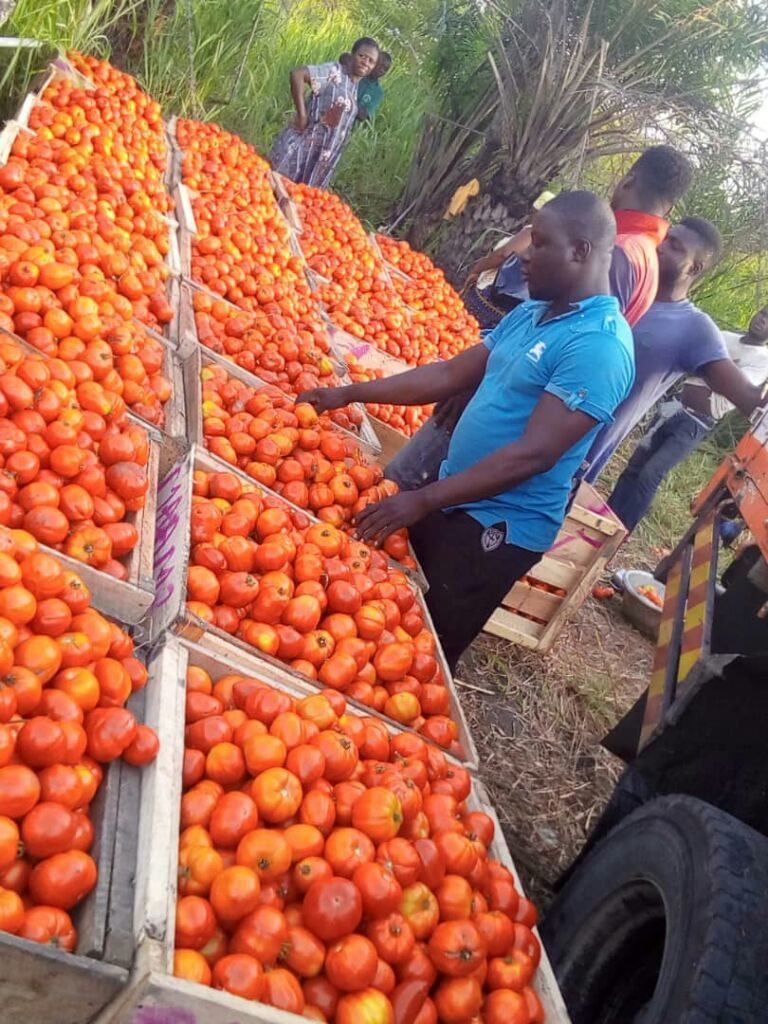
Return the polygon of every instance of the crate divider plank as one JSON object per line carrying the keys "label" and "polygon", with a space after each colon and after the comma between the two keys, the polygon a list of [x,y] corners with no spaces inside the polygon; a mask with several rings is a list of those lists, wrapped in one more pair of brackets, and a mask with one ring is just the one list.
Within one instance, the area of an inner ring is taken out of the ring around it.
{"label": "crate divider plank", "polygon": [[381,464],[386,467],[405,445],[409,442],[410,438],[378,418],[370,416],[370,421],[375,432],[381,447]]}
{"label": "crate divider plank", "polygon": [[[626,529],[591,485],[582,482],[564,523],[552,547],[528,573],[526,578],[565,590],[565,597],[532,586],[525,580],[517,581],[485,626],[485,631],[543,654],[550,650],[568,620],[579,610],[626,536]],[[534,615],[537,621],[530,620],[526,615]]]}
{"label": "crate divider plank", "polygon": [[[142,775],[135,905],[134,917],[137,953],[130,985],[92,1024],[139,1024],[145,1011],[166,1009],[182,1015],[185,1010],[193,1020],[215,1024],[298,1024],[302,1018],[260,1003],[249,1003],[227,993],[172,977],[174,918],[175,914],[181,774],[184,750],[183,720],[186,669],[190,663],[206,670],[214,680],[231,673],[255,677],[299,699],[315,691],[307,684],[266,671],[255,659],[232,652],[227,655],[184,640],[168,639],[156,652],[150,664],[150,682],[147,688],[147,721],[158,726],[161,740],[160,756]],[[547,1024],[570,1024],[545,952],[533,983],[547,1014]],[[514,872],[514,864],[483,786],[473,777],[467,808],[491,814],[495,824],[495,834],[489,853]],[[387,723],[393,735],[404,731],[394,723]],[[368,714],[368,709],[348,709],[351,715]]]}

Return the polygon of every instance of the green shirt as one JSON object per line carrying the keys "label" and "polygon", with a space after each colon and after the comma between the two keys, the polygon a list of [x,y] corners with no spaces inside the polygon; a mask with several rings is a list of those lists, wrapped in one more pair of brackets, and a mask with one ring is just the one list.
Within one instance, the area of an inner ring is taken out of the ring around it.
{"label": "green shirt", "polygon": [[377,80],[371,79],[366,77],[360,81],[358,88],[358,110],[366,113],[371,119],[380,105],[384,97],[384,90]]}

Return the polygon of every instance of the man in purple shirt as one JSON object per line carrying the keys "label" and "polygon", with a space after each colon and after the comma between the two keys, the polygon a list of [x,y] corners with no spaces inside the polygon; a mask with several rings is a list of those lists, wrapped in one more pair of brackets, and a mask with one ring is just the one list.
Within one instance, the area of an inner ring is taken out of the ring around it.
{"label": "man in purple shirt", "polygon": [[[731,360],[726,343],[716,323],[687,297],[691,286],[718,261],[722,243],[716,227],[701,218],[689,217],[673,227],[658,249],[660,283],[656,302],[633,329],[637,376],[628,398],[617,408],[613,422],[605,426],[596,437],[580,473],[590,483],[597,479],[615,450],[646,414],[684,375],[696,374],[704,379],[713,392],[723,396],[748,416],[760,399],[760,392]],[[607,503],[630,529],[634,529],[649,507],[661,479],[713,426],[700,412],[677,402],[672,416],[661,415],[653,430],[638,446]]]}

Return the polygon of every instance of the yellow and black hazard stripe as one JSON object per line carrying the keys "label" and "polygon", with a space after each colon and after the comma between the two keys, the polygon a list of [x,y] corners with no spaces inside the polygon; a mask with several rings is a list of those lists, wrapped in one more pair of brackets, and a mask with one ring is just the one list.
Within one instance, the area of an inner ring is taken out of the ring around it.
{"label": "yellow and black hazard stripe", "polygon": [[717,566],[717,517],[709,514],[698,523],[687,544],[683,546],[668,573],[664,603],[638,749],[645,746],[679,692],[681,686],[698,659],[709,649],[714,589]]}
{"label": "yellow and black hazard stripe", "polygon": [[695,535],[684,624],[677,675],[678,684],[683,682],[696,662],[709,646],[709,636],[711,625],[711,607],[714,588],[714,574],[716,570],[716,549],[713,556],[713,543],[715,531],[714,519],[709,519]]}
{"label": "yellow and black hazard stripe", "polygon": [[670,658],[677,660],[677,653],[673,642],[674,630],[680,598],[680,588],[684,559],[684,555],[670,569],[666,582],[664,603],[650,682],[648,690],[645,710],[639,745],[640,750],[645,746],[653,732],[661,720],[665,709],[665,696]]}

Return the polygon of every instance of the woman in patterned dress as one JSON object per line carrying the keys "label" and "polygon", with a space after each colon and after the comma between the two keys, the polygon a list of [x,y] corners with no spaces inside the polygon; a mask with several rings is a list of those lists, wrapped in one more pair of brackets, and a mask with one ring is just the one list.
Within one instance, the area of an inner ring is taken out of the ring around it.
{"label": "woman in patterned dress", "polygon": [[[291,91],[297,114],[292,124],[285,128],[275,142],[269,157],[274,170],[295,181],[323,188],[327,186],[349,136],[357,114],[357,94],[359,82],[375,68],[379,55],[378,45],[369,37],[355,42],[350,59],[343,64],[336,62],[295,68],[291,74]],[[306,85],[310,88],[308,103],[305,99]]]}

